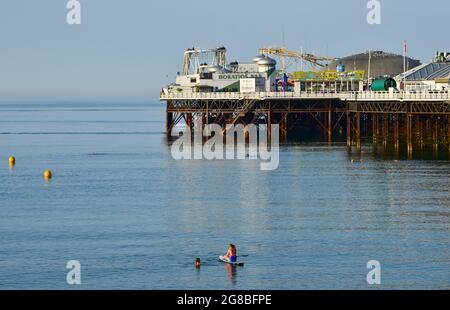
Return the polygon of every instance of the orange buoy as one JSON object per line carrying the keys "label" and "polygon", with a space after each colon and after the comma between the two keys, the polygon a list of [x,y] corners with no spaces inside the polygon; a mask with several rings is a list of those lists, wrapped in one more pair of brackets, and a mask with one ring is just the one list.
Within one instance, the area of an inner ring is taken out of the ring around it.
{"label": "orange buoy", "polygon": [[51,171],[50,170],[46,170],[44,173],[44,177],[47,181],[48,180],[52,179],[53,175]]}

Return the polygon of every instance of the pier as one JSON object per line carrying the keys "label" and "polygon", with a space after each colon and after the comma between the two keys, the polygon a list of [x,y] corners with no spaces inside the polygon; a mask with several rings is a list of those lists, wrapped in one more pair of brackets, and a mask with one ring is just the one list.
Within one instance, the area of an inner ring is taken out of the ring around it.
{"label": "pier", "polygon": [[334,138],[346,141],[348,147],[360,150],[363,142],[381,143],[392,146],[397,150],[404,146],[408,156],[412,155],[414,145],[420,147],[426,144],[432,144],[436,149],[440,146],[444,146],[450,150],[450,95],[448,91],[436,92],[409,92],[405,91],[393,92],[374,92],[370,91],[348,92],[306,92],[259,92],[249,93],[227,92],[198,92],[161,93],[160,100],[166,102],[166,130],[169,135],[174,127],[183,122],[188,128],[192,128],[195,119],[202,118],[204,126],[211,123],[220,124],[224,129],[227,124],[266,124],[270,133],[270,125],[279,124],[281,138],[286,140],[289,134],[296,134],[294,129],[300,126],[307,130],[319,132],[330,142],[334,142]]}
{"label": "pier", "polygon": [[[259,50],[259,54],[249,62],[226,62],[226,51],[225,46],[211,49],[190,48],[185,51],[182,68],[177,74],[175,82],[162,89],[160,99],[167,103],[166,116],[166,130],[169,135],[175,126],[183,123],[192,130],[195,120],[202,120],[203,126],[214,123],[220,125],[225,130],[228,124],[263,124],[267,126],[269,140],[272,125],[279,124],[281,140],[310,140],[336,142],[345,142],[350,149],[361,150],[362,144],[370,142],[376,145],[382,143],[386,148],[390,147],[411,157],[414,148],[432,145],[437,151],[444,146],[450,153],[450,53],[437,52],[431,63],[424,64],[408,57],[380,51],[370,51],[342,58],[326,57],[290,50],[283,47],[267,47]],[[307,71],[302,64],[298,71],[289,70],[288,64],[298,62],[310,64]]]}

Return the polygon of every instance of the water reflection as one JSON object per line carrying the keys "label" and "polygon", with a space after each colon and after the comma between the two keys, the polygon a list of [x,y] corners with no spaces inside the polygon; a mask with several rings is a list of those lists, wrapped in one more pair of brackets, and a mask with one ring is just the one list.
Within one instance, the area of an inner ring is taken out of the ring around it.
{"label": "water reflection", "polygon": [[234,287],[236,285],[237,281],[237,267],[233,265],[227,264],[225,264],[225,267],[227,274],[229,284]]}
{"label": "water reflection", "polygon": [[362,150],[358,150],[355,148],[348,148],[349,157],[354,160],[360,160],[364,154],[366,156],[370,154],[372,159],[383,160],[431,160],[446,161],[450,160],[450,150],[448,146],[435,144],[433,145],[421,144],[413,145],[409,152],[406,145],[398,144],[389,145],[387,144],[368,144],[363,145]]}

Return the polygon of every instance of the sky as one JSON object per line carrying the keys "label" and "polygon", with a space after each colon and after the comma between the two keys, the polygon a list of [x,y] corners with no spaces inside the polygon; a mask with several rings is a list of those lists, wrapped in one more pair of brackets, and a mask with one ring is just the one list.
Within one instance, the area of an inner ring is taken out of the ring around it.
{"label": "sky", "polygon": [[448,38],[448,15],[450,4],[449,0],[381,0],[381,25],[371,25],[367,23],[367,0],[286,0],[282,1],[252,0],[159,0],[81,0],[81,25],[68,25],[66,21],[68,0],[0,0],[0,100],[156,100],[162,87],[174,81],[176,72],[180,70],[184,49],[194,46],[206,48],[220,46],[227,46],[229,60],[250,61],[261,47],[269,45],[285,45],[291,49],[338,57],[346,56],[371,49],[402,54],[404,39],[408,42],[409,56],[428,62],[437,51],[450,51],[450,42]]}

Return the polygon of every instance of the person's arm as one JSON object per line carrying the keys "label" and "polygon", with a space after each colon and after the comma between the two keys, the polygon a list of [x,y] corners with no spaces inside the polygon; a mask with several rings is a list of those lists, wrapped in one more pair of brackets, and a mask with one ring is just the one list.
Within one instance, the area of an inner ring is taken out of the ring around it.
{"label": "person's arm", "polygon": [[232,256],[232,253],[230,249],[228,249],[226,254],[226,258],[227,256],[228,258]]}

